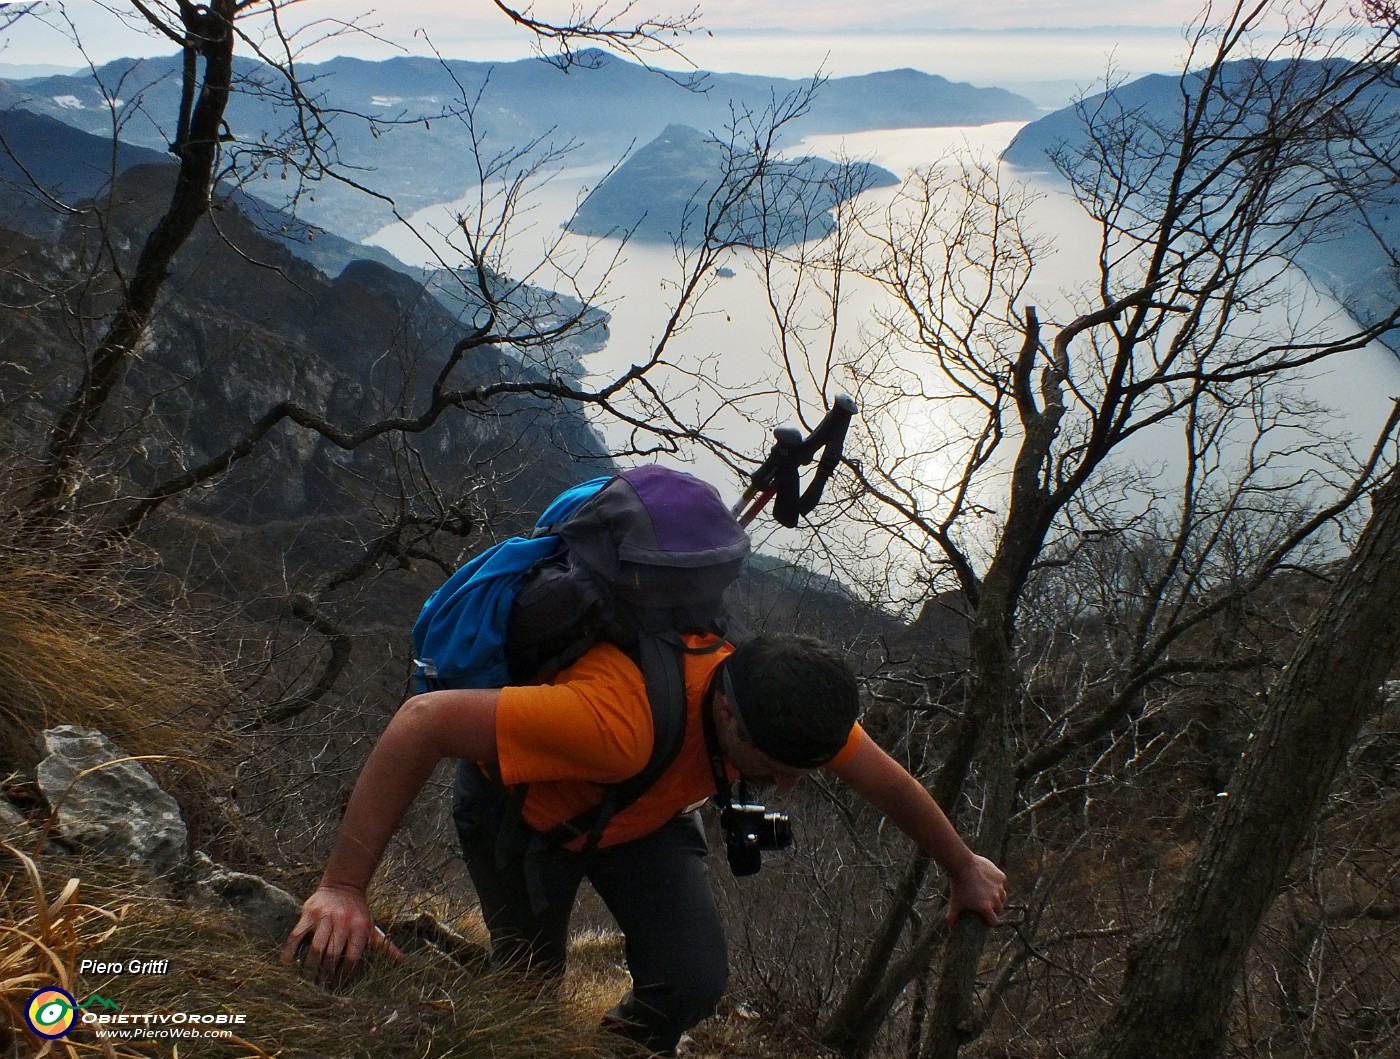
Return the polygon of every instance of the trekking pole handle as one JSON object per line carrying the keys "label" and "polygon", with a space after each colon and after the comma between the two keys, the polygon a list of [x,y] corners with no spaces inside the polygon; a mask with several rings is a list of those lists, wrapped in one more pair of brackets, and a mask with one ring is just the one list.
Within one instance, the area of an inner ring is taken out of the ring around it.
{"label": "trekking pole handle", "polygon": [[826,484],[840,460],[848,427],[857,410],[856,402],[848,396],[842,395],[837,397],[823,419],[803,443],[801,454],[801,464],[810,463],[818,451],[822,453],[815,473],[800,497],[795,494],[796,476],[793,476],[793,488],[786,497],[780,492],[774,507],[774,517],[780,524],[792,528],[796,526],[799,518],[810,513],[820,501]]}
{"label": "trekking pole handle", "polygon": [[790,470],[795,477],[800,451],[804,443],[801,433],[795,427],[783,426],[774,429],[775,442],[768,456],[751,477],[750,484],[733,510],[741,525],[747,527],[768,504],[779,490],[779,478]]}
{"label": "trekking pole handle", "polygon": [[[823,419],[805,439],[796,428],[787,426],[774,429],[775,443],[769,455],[752,476],[751,483],[734,511],[741,524],[747,526],[776,494],[773,518],[785,527],[794,528],[801,516],[810,513],[820,501],[825,485],[839,462],[850,421],[858,411],[857,403],[850,396],[842,395],[837,397]],[[811,462],[818,452],[822,453],[815,475],[805,491],[800,491],[799,470]],[[756,496],[757,500],[742,514],[738,515]]]}
{"label": "trekking pole handle", "polygon": [[850,424],[858,410],[855,400],[842,394],[836,400],[826,418],[829,432],[823,442],[823,453],[814,476],[804,496],[802,513],[806,514],[813,510],[819,501],[826,484],[842,458],[845,441]]}

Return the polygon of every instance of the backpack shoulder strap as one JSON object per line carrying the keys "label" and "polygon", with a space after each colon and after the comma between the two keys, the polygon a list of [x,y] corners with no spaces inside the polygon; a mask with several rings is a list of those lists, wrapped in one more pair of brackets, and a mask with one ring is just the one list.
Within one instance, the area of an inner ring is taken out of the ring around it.
{"label": "backpack shoulder strap", "polygon": [[694,648],[675,633],[640,634],[635,645],[627,651],[642,673],[652,716],[654,735],[651,755],[643,769],[628,779],[606,786],[599,804],[556,826],[546,836],[557,841],[568,841],[585,835],[584,850],[596,848],[613,817],[645,795],[675,761],[685,740],[688,712],[685,685],[684,659],[687,654],[707,654],[719,650],[726,642],[722,635],[710,644]]}
{"label": "backpack shoulder strap", "polygon": [[679,638],[662,634],[643,634],[638,639],[636,660],[642,673],[651,710],[654,734],[652,751],[647,764],[634,780],[648,779],[647,787],[675,760],[684,738],[687,709],[684,674],[684,644]]}
{"label": "backpack shoulder strap", "polygon": [[646,791],[674,762],[684,742],[688,712],[685,684],[684,661],[686,656],[711,654],[721,649],[727,642],[721,629],[715,627],[717,638],[710,643],[700,646],[689,645],[675,632],[641,634],[637,646],[639,666],[642,672],[652,713],[654,736],[652,754],[645,768],[625,784],[641,784],[637,797]]}

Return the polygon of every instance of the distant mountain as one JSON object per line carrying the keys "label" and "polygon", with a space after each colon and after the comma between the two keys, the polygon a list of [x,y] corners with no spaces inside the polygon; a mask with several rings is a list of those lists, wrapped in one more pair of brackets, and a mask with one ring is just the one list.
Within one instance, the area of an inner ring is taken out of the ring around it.
{"label": "distant mountain", "polygon": [[[1060,175],[1057,166],[1086,164],[1090,146],[1084,114],[1100,115],[1105,127],[1129,117],[1133,131],[1133,151],[1122,155],[1126,165],[1139,167],[1131,179],[1146,186],[1169,179],[1167,167],[1153,168],[1166,139],[1179,128],[1184,83],[1180,77],[1152,75],[1085,99],[1079,106],[1062,109],[1022,128],[1003,154],[1003,160],[1020,168]],[[1388,316],[1399,296],[1390,252],[1400,250],[1400,186],[1371,191],[1365,203],[1335,204],[1325,233],[1290,247],[1291,258],[1318,287],[1332,294],[1360,323],[1371,324]],[[1290,78],[1305,84],[1310,77],[1323,75],[1342,60],[1315,63],[1278,60],[1264,63],[1248,61],[1226,64],[1220,72],[1222,100],[1241,97],[1240,87],[1257,78],[1261,83],[1277,85]],[[1384,79],[1351,101],[1357,113],[1400,117],[1400,91]],[[1201,74],[1186,74],[1185,92],[1198,91]],[[1383,341],[1400,354],[1400,335],[1393,334]],[[1229,151],[1231,144],[1222,142],[1218,152]]]}
{"label": "distant mountain", "polygon": [[[52,231],[60,214],[49,207],[46,197],[71,208],[104,194],[111,186],[113,166],[119,174],[139,165],[174,166],[170,154],[118,141],[114,152],[112,138],[89,133],[49,116],[17,108],[0,112],[0,221],[18,231],[41,235]],[[223,188],[223,197],[230,198],[271,237],[332,275],[353,260],[372,258],[402,271],[408,267],[381,249],[353,243],[300,221],[239,189]]]}
{"label": "distant mountain", "polygon": [[592,191],[567,226],[575,233],[598,236],[630,234],[641,242],[698,244],[711,220],[707,212],[708,203],[737,193],[746,181],[756,181],[729,215],[729,223],[718,233],[721,239],[755,246],[780,247],[827,235],[832,228],[831,207],[861,191],[899,183],[894,174],[869,163],[842,164],[810,156],[763,165],[760,172],[756,155],[732,154],[727,146],[696,129],[674,123],[656,139],[639,150]]}
{"label": "distant mountain", "polygon": [[[52,231],[58,215],[42,201],[41,191],[68,206],[93,198],[110,184],[114,155],[112,141],[81,132],[53,118],[23,110],[0,111],[0,195],[0,222],[15,230],[38,236]],[[168,161],[168,155],[123,143],[117,145],[115,157],[117,168],[123,170],[134,165]]]}
{"label": "distant mountain", "polygon": [[[0,225],[44,241],[58,238],[66,222],[65,212],[53,204],[75,209],[110,193],[113,152],[112,142],[49,117],[17,108],[0,112]],[[213,209],[216,220],[232,210],[264,238],[329,276],[337,276],[352,265],[370,260],[405,277],[407,282],[425,287],[456,320],[472,319],[479,307],[476,276],[459,275],[448,270],[426,270],[405,264],[380,247],[356,243],[311,224],[237,187],[222,185],[215,191]],[[496,290],[512,290],[509,307],[535,321],[548,317],[558,320],[578,314],[582,304],[572,297],[494,277]],[[580,358],[603,347],[607,336],[607,315],[598,310],[587,333],[554,350],[550,371],[571,375],[581,370]],[[120,174],[143,165],[158,187],[164,185],[175,164],[168,154],[120,143],[114,160]]]}
{"label": "distant mountain", "polygon": [[[328,276],[271,239],[230,199],[203,221],[176,257],[159,312],[124,380],[126,399],[103,412],[106,436],[140,440],[120,473],[138,486],[211,459],[277,403],[290,399],[321,412],[345,430],[422,408],[464,327],[423,282],[373,261],[357,261]],[[267,438],[255,457],[229,474],[219,489],[187,498],[202,512],[237,522],[319,518],[353,511],[398,489],[405,476],[428,475],[450,494],[486,465],[534,505],[578,478],[577,457],[600,458],[603,445],[580,412],[559,402],[522,396],[505,400],[484,415],[456,408],[412,442],[412,471],[405,470],[403,451],[391,442],[370,442],[348,452],[307,431],[279,429]],[[0,317],[7,355],[0,359],[0,400],[53,399],[69,390],[82,361],[81,333],[110,308],[88,213],[70,213],[49,239],[19,234],[0,224]],[[104,242],[127,269],[169,198],[175,169],[166,163],[127,169],[110,196]],[[504,345],[470,350],[452,372],[450,388],[546,378],[559,368],[511,353]]]}
{"label": "distant mountain", "polygon": [[[820,87],[805,117],[795,124],[802,134],[942,126],[976,126],[995,122],[1031,120],[1040,110],[1031,101],[1001,88],[979,88],[908,68],[830,79]],[[706,74],[720,94],[745,102],[753,112],[761,112],[765,100],[778,99],[808,82],[749,75]]]}
{"label": "distant mountain", "polygon": [[0,79],[36,78],[77,72],[78,68],[70,64],[0,63]]}
{"label": "distant mountain", "polygon": [[[342,165],[358,168],[357,179],[394,198],[403,212],[460,198],[478,172],[469,155],[474,136],[488,155],[538,141],[566,151],[569,164],[615,162],[637,143],[653,140],[671,123],[720,133],[736,112],[762,116],[782,100],[808,87],[802,80],[707,73],[691,79],[655,71],[602,52],[584,52],[567,72],[539,59],[493,64],[406,57],[377,62],[346,58],[298,67],[306,92],[323,110]],[[1039,112],[1029,101],[999,89],[980,89],[909,70],[827,80],[786,131],[790,139],[821,132],[1029,120]],[[168,57],[110,62],[91,76],[57,76],[0,83],[0,111],[20,106],[110,139],[115,111],[125,141],[164,151],[171,135],[180,87],[178,59]],[[281,92],[277,73],[262,64],[240,58],[235,67],[241,87],[229,104],[226,124],[240,143],[279,142],[294,124],[294,112],[275,103]],[[296,211],[301,218],[354,239],[362,238],[392,220],[386,206],[344,185],[322,180],[304,190]],[[277,205],[298,188],[295,170],[267,169],[262,197]]]}

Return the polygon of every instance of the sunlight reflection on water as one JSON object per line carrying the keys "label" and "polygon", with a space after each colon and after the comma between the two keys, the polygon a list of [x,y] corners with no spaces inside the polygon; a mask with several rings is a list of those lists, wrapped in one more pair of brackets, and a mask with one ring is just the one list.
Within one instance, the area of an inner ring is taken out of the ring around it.
{"label": "sunlight reflection on water", "polygon": [[[736,274],[729,278],[713,277],[680,331],[669,342],[666,361],[683,369],[670,375],[677,407],[698,419],[714,410],[720,397],[707,386],[693,384],[686,373],[702,366],[729,387],[751,394],[741,406],[721,407],[708,426],[734,449],[758,456],[767,448],[769,437],[740,414],[791,421],[791,410],[778,395],[780,339],[752,255],[735,250],[722,263]],[[684,270],[676,251],[666,246],[632,244],[607,274],[602,303],[612,315],[608,347],[588,360],[587,369],[600,379],[648,357],[671,315]],[[572,274],[583,289],[602,282],[619,246],[617,241],[564,234],[555,263],[538,264],[543,246],[560,236],[560,225],[571,215],[586,188],[606,173],[596,168],[562,170],[534,197],[527,226],[515,235],[506,264],[516,276],[531,272],[531,282],[565,289]],[[1027,218],[1047,246],[1028,291],[1046,321],[1069,315],[1066,292],[1093,283],[1097,269],[1097,232],[1062,186],[1042,179]],[[957,150],[992,161],[1022,126],[1013,122],[981,127],[885,130],[809,137],[788,152],[873,161],[904,177],[916,166],[938,165]],[[1310,397],[1337,411],[1332,425],[1341,423],[1361,439],[1376,431],[1400,385],[1400,362],[1386,348],[1375,345],[1344,355],[1299,384]],[[869,282],[850,281],[837,343],[859,344],[863,328],[887,301]],[[1331,298],[1315,291],[1300,273],[1289,271],[1294,314],[1306,322],[1319,325],[1343,312]],[[1169,430],[1141,437],[1125,450],[1124,460],[1137,458],[1170,475],[1178,473],[1168,452]],[[404,229],[386,229],[371,239],[407,260],[422,260],[422,249]],[[424,209],[412,219],[419,229],[449,230],[452,213],[471,205],[462,203]],[[740,485],[718,461],[702,455],[694,466],[733,498]],[[930,483],[951,473],[950,465],[926,466],[923,473]],[[995,509],[1002,483],[990,478],[986,501]],[[895,198],[895,188],[868,193],[881,207]],[[821,305],[812,307],[808,322],[819,332],[824,316]],[[779,532],[769,544],[795,542],[795,536]],[[900,424],[904,431],[921,427],[912,416]],[[622,435],[608,427],[608,437],[618,441]],[[839,380],[828,393],[843,392]],[[1029,176],[1006,170],[1013,179]],[[816,389],[808,380],[808,399]]]}

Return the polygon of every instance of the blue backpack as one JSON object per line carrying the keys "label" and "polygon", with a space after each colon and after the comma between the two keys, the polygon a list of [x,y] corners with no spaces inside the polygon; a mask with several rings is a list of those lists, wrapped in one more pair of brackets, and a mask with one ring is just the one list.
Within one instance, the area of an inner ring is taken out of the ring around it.
{"label": "blue backpack", "polygon": [[651,759],[637,776],[606,788],[601,805],[558,828],[560,840],[583,834],[595,844],[615,812],[639,798],[674,760],[683,740],[686,715],[683,657],[694,650],[681,639],[684,633],[718,633],[715,650],[725,638],[723,596],[751,550],[747,534],[713,487],[687,473],[650,465],[585,482],[562,493],[545,509],[530,537],[505,540],[465,564],[427,600],[413,628],[414,678],[419,691],[453,688],[490,688],[541,681],[573,662],[597,642],[613,642],[636,662],[645,680],[655,734]]}

